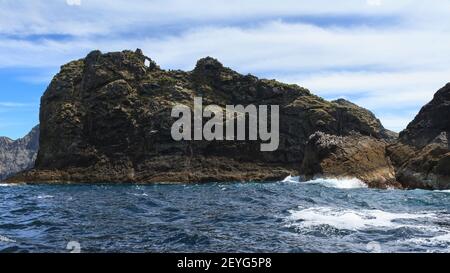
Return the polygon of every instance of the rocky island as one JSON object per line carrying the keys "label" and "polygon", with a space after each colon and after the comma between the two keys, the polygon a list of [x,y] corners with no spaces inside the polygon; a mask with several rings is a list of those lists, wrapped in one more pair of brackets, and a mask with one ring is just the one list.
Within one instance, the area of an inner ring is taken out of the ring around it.
{"label": "rocky island", "polygon": [[[64,65],[52,81],[41,99],[40,120],[40,147],[34,168],[11,177],[7,182],[102,182],[121,183],[239,181],[268,181],[279,180],[289,175],[297,175],[307,179],[318,177],[357,177],[373,188],[449,188],[450,156],[447,138],[450,128],[450,84],[440,90],[432,101],[424,107],[416,118],[400,136],[384,128],[379,120],[369,111],[345,100],[327,101],[313,94],[305,88],[237,73],[210,57],[199,60],[192,71],[163,70],[140,50],[108,53],[93,51],[84,58]],[[171,108],[178,104],[192,106],[194,97],[202,97],[205,104],[214,104],[223,109],[226,105],[279,105],[279,148],[271,152],[260,152],[260,141],[174,141],[171,136],[171,126],[175,120],[171,115]]]}

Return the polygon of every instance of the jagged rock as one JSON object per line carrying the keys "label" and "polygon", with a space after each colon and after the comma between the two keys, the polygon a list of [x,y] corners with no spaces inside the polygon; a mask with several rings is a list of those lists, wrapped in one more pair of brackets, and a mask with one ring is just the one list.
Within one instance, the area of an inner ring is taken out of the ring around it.
{"label": "jagged rock", "polygon": [[409,188],[446,189],[450,188],[450,150],[448,138],[450,131],[450,83],[438,91],[430,102],[423,107],[415,118],[400,135],[398,141],[388,147],[388,154],[392,160],[396,168],[396,173],[397,179],[404,187]]}
{"label": "jagged rock", "polygon": [[[40,111],[41,129],[40,149],[34,169],[16,176],[8,181],[68,182],[190,182],[213,181],[274,180],[298,174],[304,158],[306,145],[310,136],[318,131],[331,135],[345,136],[355,132],[370,139],[389,140],[392,136],[371,113],[353,104],[342,101],[330,102],[311,94],[307,89],[294,85],[283,84],[274,80],[259,79],[251,75],[242,75],[224,66],[218,61],[210,57],[199,60],[193,71],[165,71],[154,65],[147,67],[144,63],[147,58],[138,50],[103,54],[99,51],[92,51],[86,58],[71,62],[61,67],[61,71],[55,76],[42,98]],[[202,96],[204,105],[215,104],[222,108],[226,105],[280,105],[280,144],[278,150],[271,152],[260,152],[260,141],[173,141],[169,132],[175,119],[170,116],[171,109],[178,102],[192,107],[193,98]]]}
{"label": "jagged rock", "polygon": [[318,177],[349,178],[357,178],[365,182],[371,187],[381,188],[394,187],[400,187],[395,178],[395,171],[389,159],[386,155],[386,149],[387,141],[355,133],[347,136],[339,136],[326,134],[321,132],[318,132],[310,136],[308,143],[306,147],[305,155],[300,172],[307,180]]}
{"label": "jagged rock", "polygon": [[8,138],[4,137],[0,137],[0,180],[6,179],[10,176],[22,171],[29,169],[33,166],[37,155],[39,140],[39,128],[40,127],[36,126],[26,136],[20,139],[14,141]]}
{"label": "jagged rock", "polygon": [[[368,126],[369,128],[373,128],[375,127],[379,129],[377,130],[380,134],[377,138],[382,138],[389,141],[395,141],[398,137],[398,133],[388,130],[382,127],[380,120],[376,118],[376,117],[372,112],[353,103],[344,99],[333,100],[333,102],[343,107],[341,111],[342,111],[342,119],[350,119],[356,117],[363,120],[363,123],[354,123],[363,126]],[[370,129],[366,129],[367,132],[370,132]],[[362,129],[358,128],[358,132]],[[348,114],[349,111],[352,114]]]}
{"label": "jagged rock", "polygon": [[432,100],[422,108],[412,122],[408,125],[406,129],[400,133],[400,140],[405,143],[413,145],[417,147],[423,147],[433,142],[436,138],[445,133],[444,137],[448,135],[450,131],[450,82],[436,92]]}

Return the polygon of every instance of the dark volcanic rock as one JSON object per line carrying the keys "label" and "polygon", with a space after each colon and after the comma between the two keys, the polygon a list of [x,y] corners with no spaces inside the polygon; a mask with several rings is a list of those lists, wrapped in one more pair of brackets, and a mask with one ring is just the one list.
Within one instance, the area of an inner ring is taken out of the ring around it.
{"label": "dark volcanic rock", "polygon": [[396,168],[396,173],[397,179],[404,187],[409,188],[450,189],[450,149],[449,145],[450,127],[450,84],[448,84],[435,94],[431,102],[424,106],[412,122],[400,134],[398,142],[388,147],[388,153],[392,160]]}
{"label": "dark volcanic rock", "polygon": [[423,147],[433,142],[447,144],[448,149],[448,144],[446,136],[450,133],[450,83],[449,83],[436,92],[433,99],[421,109],[413,121],[409,124],[405,130],[400,133],[400,140],[405,143],[413,145],[417,147]]}
{"label": "dark volcanic rock", "polygon": [[[398,134],[392,131],[383,128],[380,121],[372,112],[353,103],[344,99],[333,100],[333,102],[343,107],[341,110],[342,114],[341,120],[344,119],[351,119],[357,117],[364,120],[366,122],[362,123],[354,123],[350,121],[346,123],[353,124],[359,126],[374,128],[378,128],[380,134],[375,136],[378,138],[382,138],[389,141],[394,141],[398,138]],[[353,128],[357,131],[361,131],[361,128]],[[368,133],[371,130],[367,130]]]}
{"label": "dark volcanic rock", "polygon": [[[209,57],[199,60],[194,70],[189,72],[161,70],[152,60],[149,66],[144,65],[145,60],[150,60],[139,52],[126,51],[103,54],[94,50],[86,58],[71,62],[61,67],[61,71],[55,76],[42,98],[40,115],[41,125],[40,149],[34,169],[15,177],[9,181],[30,181],[53,182],[61,181],[90,182],[166,182],[272,180],[298,174],[304,158],[306,145],[311,135],[319,131],[329,135],[344,136],[356,133],[371,140],[389,140],[392,136],[370,112],[346,101],[330,102],[311,94],[307,89],[270,80],[259,79],[251,75],[242,75],[224,66],[216,60]],[[226,105],[280,105],[280,144],[278,150],[271,152],[260,152],[260,143],[256,141],[173,141],[169,132],[175,119],[170,116],[172,107],[179,103],[192,106],[194,97],[203,97],[203,105],[215,104],[222,108]]]}
{"label": "dark volcanic rock", "polygon": [[39,128],[40,127],[36,126],[26,136],[20,139],[14,141],[8,138],[4,137],[0,137],[0,180],[4,179],[19,172],[29,169],[33,167],[36,157],[38,149],[39,141]]}

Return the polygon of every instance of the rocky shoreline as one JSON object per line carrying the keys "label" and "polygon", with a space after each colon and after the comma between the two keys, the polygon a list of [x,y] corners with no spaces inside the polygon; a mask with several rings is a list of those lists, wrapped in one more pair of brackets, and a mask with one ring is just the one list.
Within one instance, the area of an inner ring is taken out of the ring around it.
{"label": "rocky shoreline", "polygon": [[[237,73],[210,57],[199,60],[192,71],[168,71],[160,69],[154,62],[137,50],[108,53],[93,51],[84,58],[65,64],[54,78],[41,99],[40,120],[40,148],[34,168],[7,179],[9,183],[26,182],[75,182],[144,183],[161,182],[264,181],[280,180],[289,175],[299,175],[306,178],[321,177],[355,177],[376,188],[412,188],[449,189],[450,155],[447,137],[450,130],[450,84],[436,93],[435,98],[421,110],[417,117],[400,136],[384,128],[379,120],[369,111],[345,100],[327,101],[313,94],[305,88]],[[280,105],[279,148],[272,152],[260,152],[261,141],[174,141],[170,134],[172,124],[171,109],[176,104],[192,105],[193,97],[202,97],[206,104],[214,104],[223,110],[228,104]]]}

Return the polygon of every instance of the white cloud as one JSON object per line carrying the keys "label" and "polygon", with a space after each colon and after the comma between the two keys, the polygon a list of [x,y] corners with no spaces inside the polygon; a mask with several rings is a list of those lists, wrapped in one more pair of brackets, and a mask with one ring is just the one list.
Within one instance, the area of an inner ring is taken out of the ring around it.
{"label": "white cloud", "polygon": [[10,108],[17,107],[23,107],[30,106],[30,104],[26,103],[9,102],[0,102],[0,107],[6,107]]}
{"label": "white cloud", "polygon": [[366,1],[369,6],[380,6],[382,5],[382,1],[380,0],[368,0]]}
{"label": "white cloud", "polygon": [[66,0],[66,3],[70,6],[80,6],[81,4],[81,0]]}
{"label": "white cloud", "polygon": [[[141,26],[147,27],[187,26],[198,23],[207,24],[214,22],[224,23],[288,17],[301,18],[307,16],[340,16],[347,15],[370,16],[399,16],[411,22],[433,22],[438,21],[444,25],[450,9],[450,2],[446,0],[435,0],[431,6],[428,2],[417,0],[391,0],[385,1],[375,9],[363,0],[348,0],[344,1],[326,0],[285,0],[281,1],[267,0],[214,0],[214,5],[208,0],[135,0],[131,2],[127,0],[92,0],[84,2],[78,9],[67,7],[67,3],[60,0],[37,0],[33,1],[19,0],[4,0],[0,12],[0,33],[17,34],[45,34],[52,33],[80,35],[98,34],[103,35],[126,31]],[[82,2],[78,0],[67,0],[73,3]]]}

